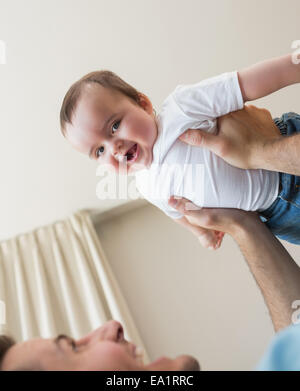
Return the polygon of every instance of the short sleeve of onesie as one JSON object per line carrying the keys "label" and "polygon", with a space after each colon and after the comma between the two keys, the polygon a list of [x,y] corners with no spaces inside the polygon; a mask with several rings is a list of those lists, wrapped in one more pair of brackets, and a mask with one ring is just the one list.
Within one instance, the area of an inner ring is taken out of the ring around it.
{"label": "short sleeve of onesie", "polygon": [[195,121],[205,121],[214,120],[218,117],[243,108],[244,103],[239,84],[237,72],[231,72],[229,73],[225,73],[215,77],[207,79],[195,84],[189,85],[178,85],[173,94],[174,98],[180,108],[185,114],[187,117],[195,119]]}

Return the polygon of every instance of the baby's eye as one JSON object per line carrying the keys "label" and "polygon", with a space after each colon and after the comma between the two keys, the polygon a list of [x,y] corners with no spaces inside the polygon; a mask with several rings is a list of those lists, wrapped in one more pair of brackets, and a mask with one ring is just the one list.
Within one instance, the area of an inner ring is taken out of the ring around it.
{"label": "baby's eye", "polygon": [[97,159],[98,158],[99,158],[104,151],[104,147],[102,146],[98,148],[97,147],[95,154]]}
{"label": "baby's eye", "polygon": [[117,121],[113,124],[112,129],[112,133],[113,133],[117,130],[119,126],[121,121]]}

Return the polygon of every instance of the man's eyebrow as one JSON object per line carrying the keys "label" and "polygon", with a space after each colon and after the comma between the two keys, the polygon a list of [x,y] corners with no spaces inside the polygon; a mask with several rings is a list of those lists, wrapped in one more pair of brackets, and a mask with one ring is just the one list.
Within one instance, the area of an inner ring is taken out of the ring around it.
{"label": "man's eyebrow", "polygon": [[[117,115],[115,113],[113,114],[106,120],[104,125],[102,129],[101,128],[101,132],[104,132],[105,128],[107,127],[109,122]],[[94,146],[90,149],[89,154],[89,158],[91,159],[92,152],[94,148]]]}

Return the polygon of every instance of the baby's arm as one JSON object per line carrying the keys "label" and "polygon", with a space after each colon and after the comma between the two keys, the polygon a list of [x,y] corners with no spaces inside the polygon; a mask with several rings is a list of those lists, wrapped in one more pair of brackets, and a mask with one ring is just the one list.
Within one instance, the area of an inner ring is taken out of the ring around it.
{"label": "baby's arm", "polygon": [[263,97],[292,84],[299,83],[300,81],[300,64],[294,64],[292,60],[292,55],[290,54],[277,58],[275,58],[258,63],[238,72],[239,81],[244,101],[251,101]]}
{"label": "baby's arm", "polygon": [[199,240],[203,247],[211,249],[217,249],[220,247],[222,240],[224,236],[224,233],[219,231],[211,230],[192,225],[184,215],[182,218],[176,219],[172,219],[175,221],[186,228],[196,236]]}

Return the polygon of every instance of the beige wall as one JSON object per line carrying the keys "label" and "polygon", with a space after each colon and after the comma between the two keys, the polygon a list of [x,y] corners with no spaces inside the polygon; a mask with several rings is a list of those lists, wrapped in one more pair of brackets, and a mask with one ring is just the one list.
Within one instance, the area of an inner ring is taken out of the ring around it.
{"label": "beige wall", "polygon": [[[199,245],[197,238],[173,222],[154,206],[148,205],[96,225],[99,236],[117,279],[147,348],[151,359],[164,355],[172,357],[182,354],[191,354],[198,358],[204,370],[249,370],[253,368],[273,335],[273,330],[266,306],[244,260],[235,244],[230,237],[225,237],[222,247],[217,251],[206,250]],[[287,248],[300,264],[300,247],[287,244]]]}

